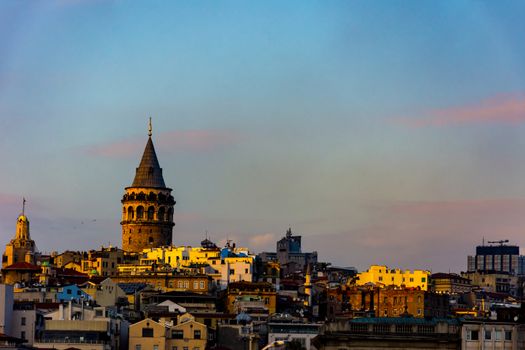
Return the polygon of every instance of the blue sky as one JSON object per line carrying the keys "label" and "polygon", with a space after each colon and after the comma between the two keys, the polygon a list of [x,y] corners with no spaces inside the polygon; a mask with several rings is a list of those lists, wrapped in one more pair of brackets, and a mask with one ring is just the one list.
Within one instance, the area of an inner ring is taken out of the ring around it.
{"label": "blue sky", "polygon": [[95,248],[109,243],[120,245],[120,201],[124,187],[130,184],[147,138],[147,117],[153,116],[154,140],[166,183],[173,188],[176,201],[174,244],[197,245],[207,232],[219,243],[229,237],[257,252],[271,249],[289,226],[304,237],[305,250],[318,250],[321,259],[362,268],[376,262],[401,267],[459,271],[465,268],[466,257],[482,239],[510,239],[514,244],[525,245],[525,169],[522,159],[525,142],[525,26],[523,1],[440,1],[366,1],[161,2],[59,0],[42,2],[0,2],[0,160],[0,245],[13,236],[22,196],[27,198],[32,235],[41,251]]}

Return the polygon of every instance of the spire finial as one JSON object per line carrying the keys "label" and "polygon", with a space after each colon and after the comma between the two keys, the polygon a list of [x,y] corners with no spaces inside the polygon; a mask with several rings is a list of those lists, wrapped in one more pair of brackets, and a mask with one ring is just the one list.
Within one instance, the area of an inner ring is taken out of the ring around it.
{"label": "spire finial", "polygon": [[148,136],[151,137],[152,135],[152,119],[153,118],[149,117],[148,133]]}
{"label": "spire finial", "polygon": [[24,196],[23,198],[23,202],[22,213],[23,217],[25,214],[25,206],[26,200]]}

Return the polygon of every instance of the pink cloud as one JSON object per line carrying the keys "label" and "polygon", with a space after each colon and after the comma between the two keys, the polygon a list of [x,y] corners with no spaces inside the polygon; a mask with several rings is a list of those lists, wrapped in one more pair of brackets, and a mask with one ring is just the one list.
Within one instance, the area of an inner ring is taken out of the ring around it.
{"label": "pink cloud", "polygon": [[502,94],[487,98],[472,104],[437,109],[433,109],[422,112],[423,118],[413,117],[400,118],[397,120],[412,127],[439,126],[454,125],[476,123],[504,123],[513,124],[525,122],[525,94]]}
{"label": "pink cloud", "polygon": [[[240,134],[236,132],[223,130],[187,130],[185,131],[171,131],[160,133],[154,136],[155,147],[159,150],[167,152],[186,152],[201,153],[210,152],[237,144],[243,139]],[[90,155],[115,158],[136,156],[142,152],[145,144],[145,137],[135,137],[127,139],[101,145],[91,146],[84,150]]]}

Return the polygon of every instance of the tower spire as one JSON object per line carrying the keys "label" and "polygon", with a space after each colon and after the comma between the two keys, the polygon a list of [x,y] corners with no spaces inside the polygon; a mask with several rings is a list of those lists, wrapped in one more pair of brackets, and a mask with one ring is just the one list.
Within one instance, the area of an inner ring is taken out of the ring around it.
{"label": "tower spire", "polygon": [[25,206],[26,200],[24,196],[23,199],[22,213],[23,217],[25,214]]}
{"label": "tower spire", "polygon": [[149,117],[148,133],[148,136],[151,137],[152,135],[152,119],[153,118]]}

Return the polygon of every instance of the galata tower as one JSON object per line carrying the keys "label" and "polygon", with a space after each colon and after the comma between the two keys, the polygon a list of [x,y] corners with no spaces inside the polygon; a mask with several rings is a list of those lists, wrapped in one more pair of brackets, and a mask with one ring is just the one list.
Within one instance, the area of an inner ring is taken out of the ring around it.
{"label": "galata tower", "polygon": [[171,194],[172,189],[165,186],[161,168],[158,161],[152,140],[152,130],[150,117],[148,140],[140,163],[131,186],[125,188],[125,193],[122,199],[122,246],[125,251],[132,252],[140,252],[144,249],[172,245],[173,216],[175,201]]}

